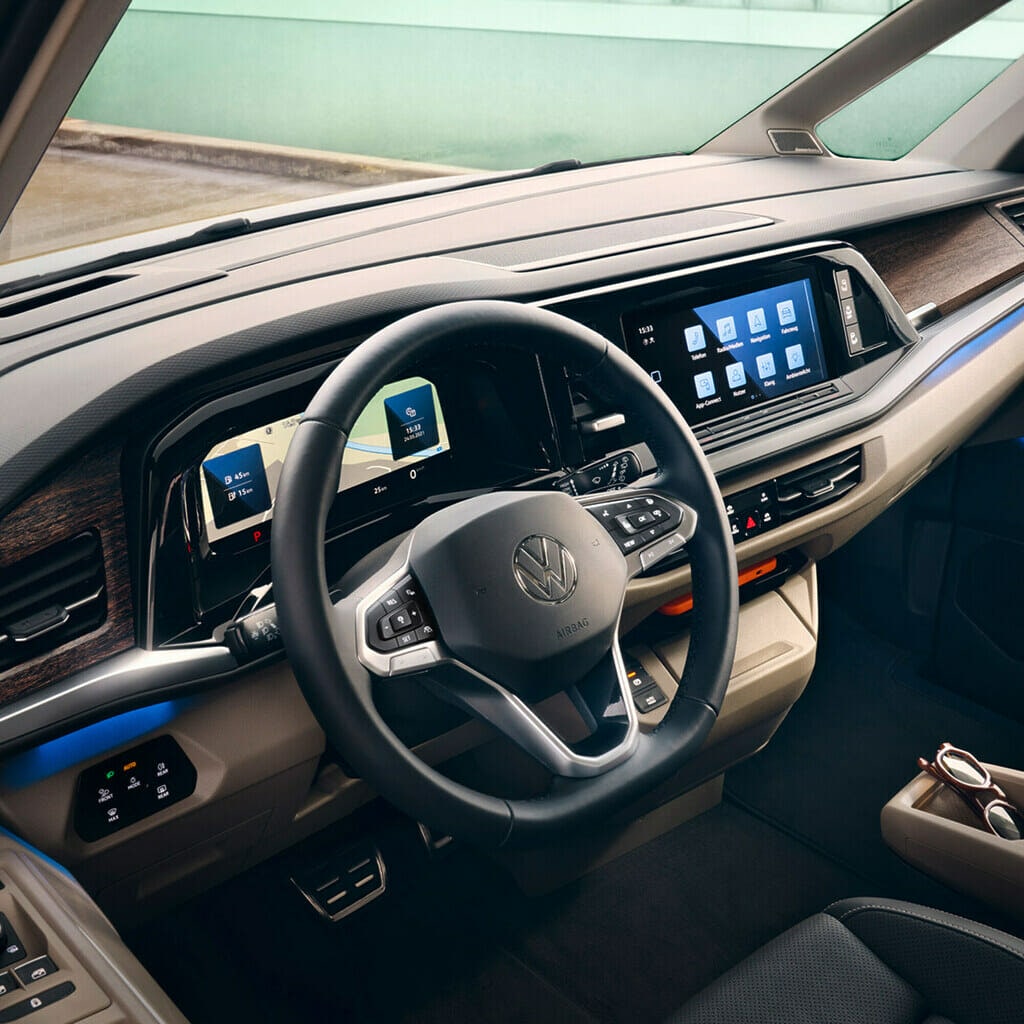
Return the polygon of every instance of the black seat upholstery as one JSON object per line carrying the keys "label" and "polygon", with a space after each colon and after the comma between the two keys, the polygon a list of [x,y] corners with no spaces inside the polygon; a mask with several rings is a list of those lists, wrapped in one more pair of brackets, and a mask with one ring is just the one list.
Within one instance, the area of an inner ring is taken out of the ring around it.
{"label": "black seat upholstery", "polygon": [[1021,1024],[1024,1020],[1024,942],[1012,936],[956,916],[913,904],[883,899],[854,899],[841,902],[791,928],[725,974],[669,1018],[669,1024],[897,1024]]}

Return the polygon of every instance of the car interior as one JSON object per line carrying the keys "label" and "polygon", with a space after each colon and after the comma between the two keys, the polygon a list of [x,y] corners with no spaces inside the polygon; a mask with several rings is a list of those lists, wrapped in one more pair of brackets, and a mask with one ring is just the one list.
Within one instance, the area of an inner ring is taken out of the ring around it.
{"label": "car interior", "polygon": [[[690,152],[442,176],[297,202],[0,263],[0,1022],[175,1024],[231,1021],[876,1022],[887,1024],[1013,1024],[1024,1015],[1024,57],[963,98],[893,159],[842,155],[832,117],[897,115],[900,74],[1004,7],[993,0],[908,0]],[[0,222],[5,221],[127,5],[116,0],[42,0],[0,10]]]}

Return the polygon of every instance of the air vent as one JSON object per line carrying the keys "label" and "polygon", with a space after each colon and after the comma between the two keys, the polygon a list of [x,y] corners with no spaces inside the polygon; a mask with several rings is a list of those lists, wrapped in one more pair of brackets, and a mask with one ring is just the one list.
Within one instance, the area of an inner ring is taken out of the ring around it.
{"label": "air vent", "polygon": [[814,134],[804,129],[783,130],[777,129],[768,129],[768,136],[778,154],[782,156],[823,156],[825,152]]}
{"label": "air vent", "polygon": [[[148,270],[144,273],[120,274],[103,274],[40,290],[5,301],[0,301],[0,344],[52,329],[93,316],[226,276],[224,271],[175,270],[171,269]],[[19,289],[32,283],[30,279],[10,286]]]}
{"label": "air vent", "polygon": [[1024,234],[1024,201],[1018,203],[1005,205],[1001,207],[1002,211],[1016,226]]}
{"label": "air vent", "polygon": [[853,449],[777,479],[777,487],[780,518],[785,521],[807,513],[836,501],[855,487],[861,481],[861,449]]}
{"label": "air vent", "polygon": [[52,650],[75,638],[98,628],[105,621],[107,600],[101,543],[97,532],[87,531],[0,570],[0,672]]}
{"label": "air vent", "polygon": [[30,297],[0,305],[0,317],[18,316],[58,302],[73,298],[98,289],[130,279],[131,275],[103,275],[74,282],[70,285],[41,292]]}

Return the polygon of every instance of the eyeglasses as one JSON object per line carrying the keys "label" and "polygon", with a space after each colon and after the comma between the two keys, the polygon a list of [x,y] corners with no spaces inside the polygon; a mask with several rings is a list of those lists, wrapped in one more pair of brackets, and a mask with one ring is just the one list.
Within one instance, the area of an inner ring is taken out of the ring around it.
{"label": "eyeglasses", "polygon": [[993,780],[988,770],[970,753],[944,742],[939,748],[932,763],[918,757],[919,767],[956,792],[981,819],[992,834],[1008,840],[1024,839],[1024,815],[1008,800],[1007,795]]}

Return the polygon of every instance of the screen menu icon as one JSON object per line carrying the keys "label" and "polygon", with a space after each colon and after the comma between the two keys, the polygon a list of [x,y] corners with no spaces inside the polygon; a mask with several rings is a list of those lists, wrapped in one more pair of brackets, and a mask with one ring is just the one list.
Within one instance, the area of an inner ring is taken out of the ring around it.
{"label": "screen menu icon", "polygon": [[747,311],[747,317],[750,333],[753,335],[764,333],[767,329],[767,323],[764,308],[756,308]]}
{"label": "screen menu icon", "polygon": [[725,368],[727,382],[730,388],[735,389],[742,388],[746,382],[746,372],[743,364],[738,362],[727,365]]}
{"label": "screen menu icon", "polygon": [[716,329],[720,342],[725,343],[733,341],[737,338],[737,334],[734,317],[727,316],[716,320]]}
{"label": "screen menu icon", "polygon": [[271,506],[271,499],[261,450],[259,444],[253,444],[202,462],[202,468],[216,525],[221,528],[231,525],[267,511]]}
{"label": "screen menu icon", "polygon": [[713,372],[706,372],[695,375],[694,380],[697,396],[702,399],[710,397],[715,394],[715,386]]}
{"label": "screen menu icon", "polygon": [[767,352],[757,357],[757,363],[758,373],[761,379],[766,379],[774,376],[776,372],[775,362],[773,353]]}
{"label": "screen menu icon", "polygon": [[684,334],[687,350],[692,353],[706,349],[706,340],[703,326],[698,324],[693,326],[685,327]]}
{"label": "screen menu icon", "polygon": [[789,370],[796,370],[805,366],[805,358],[802,345],[797,344],[786,348],[785,353]]}
{"label": "screen menu icon", "polygon": [[785,326],[793,324],[797,318],[793,300],[789,299],[777,303],[776,308],[780,326]]}

